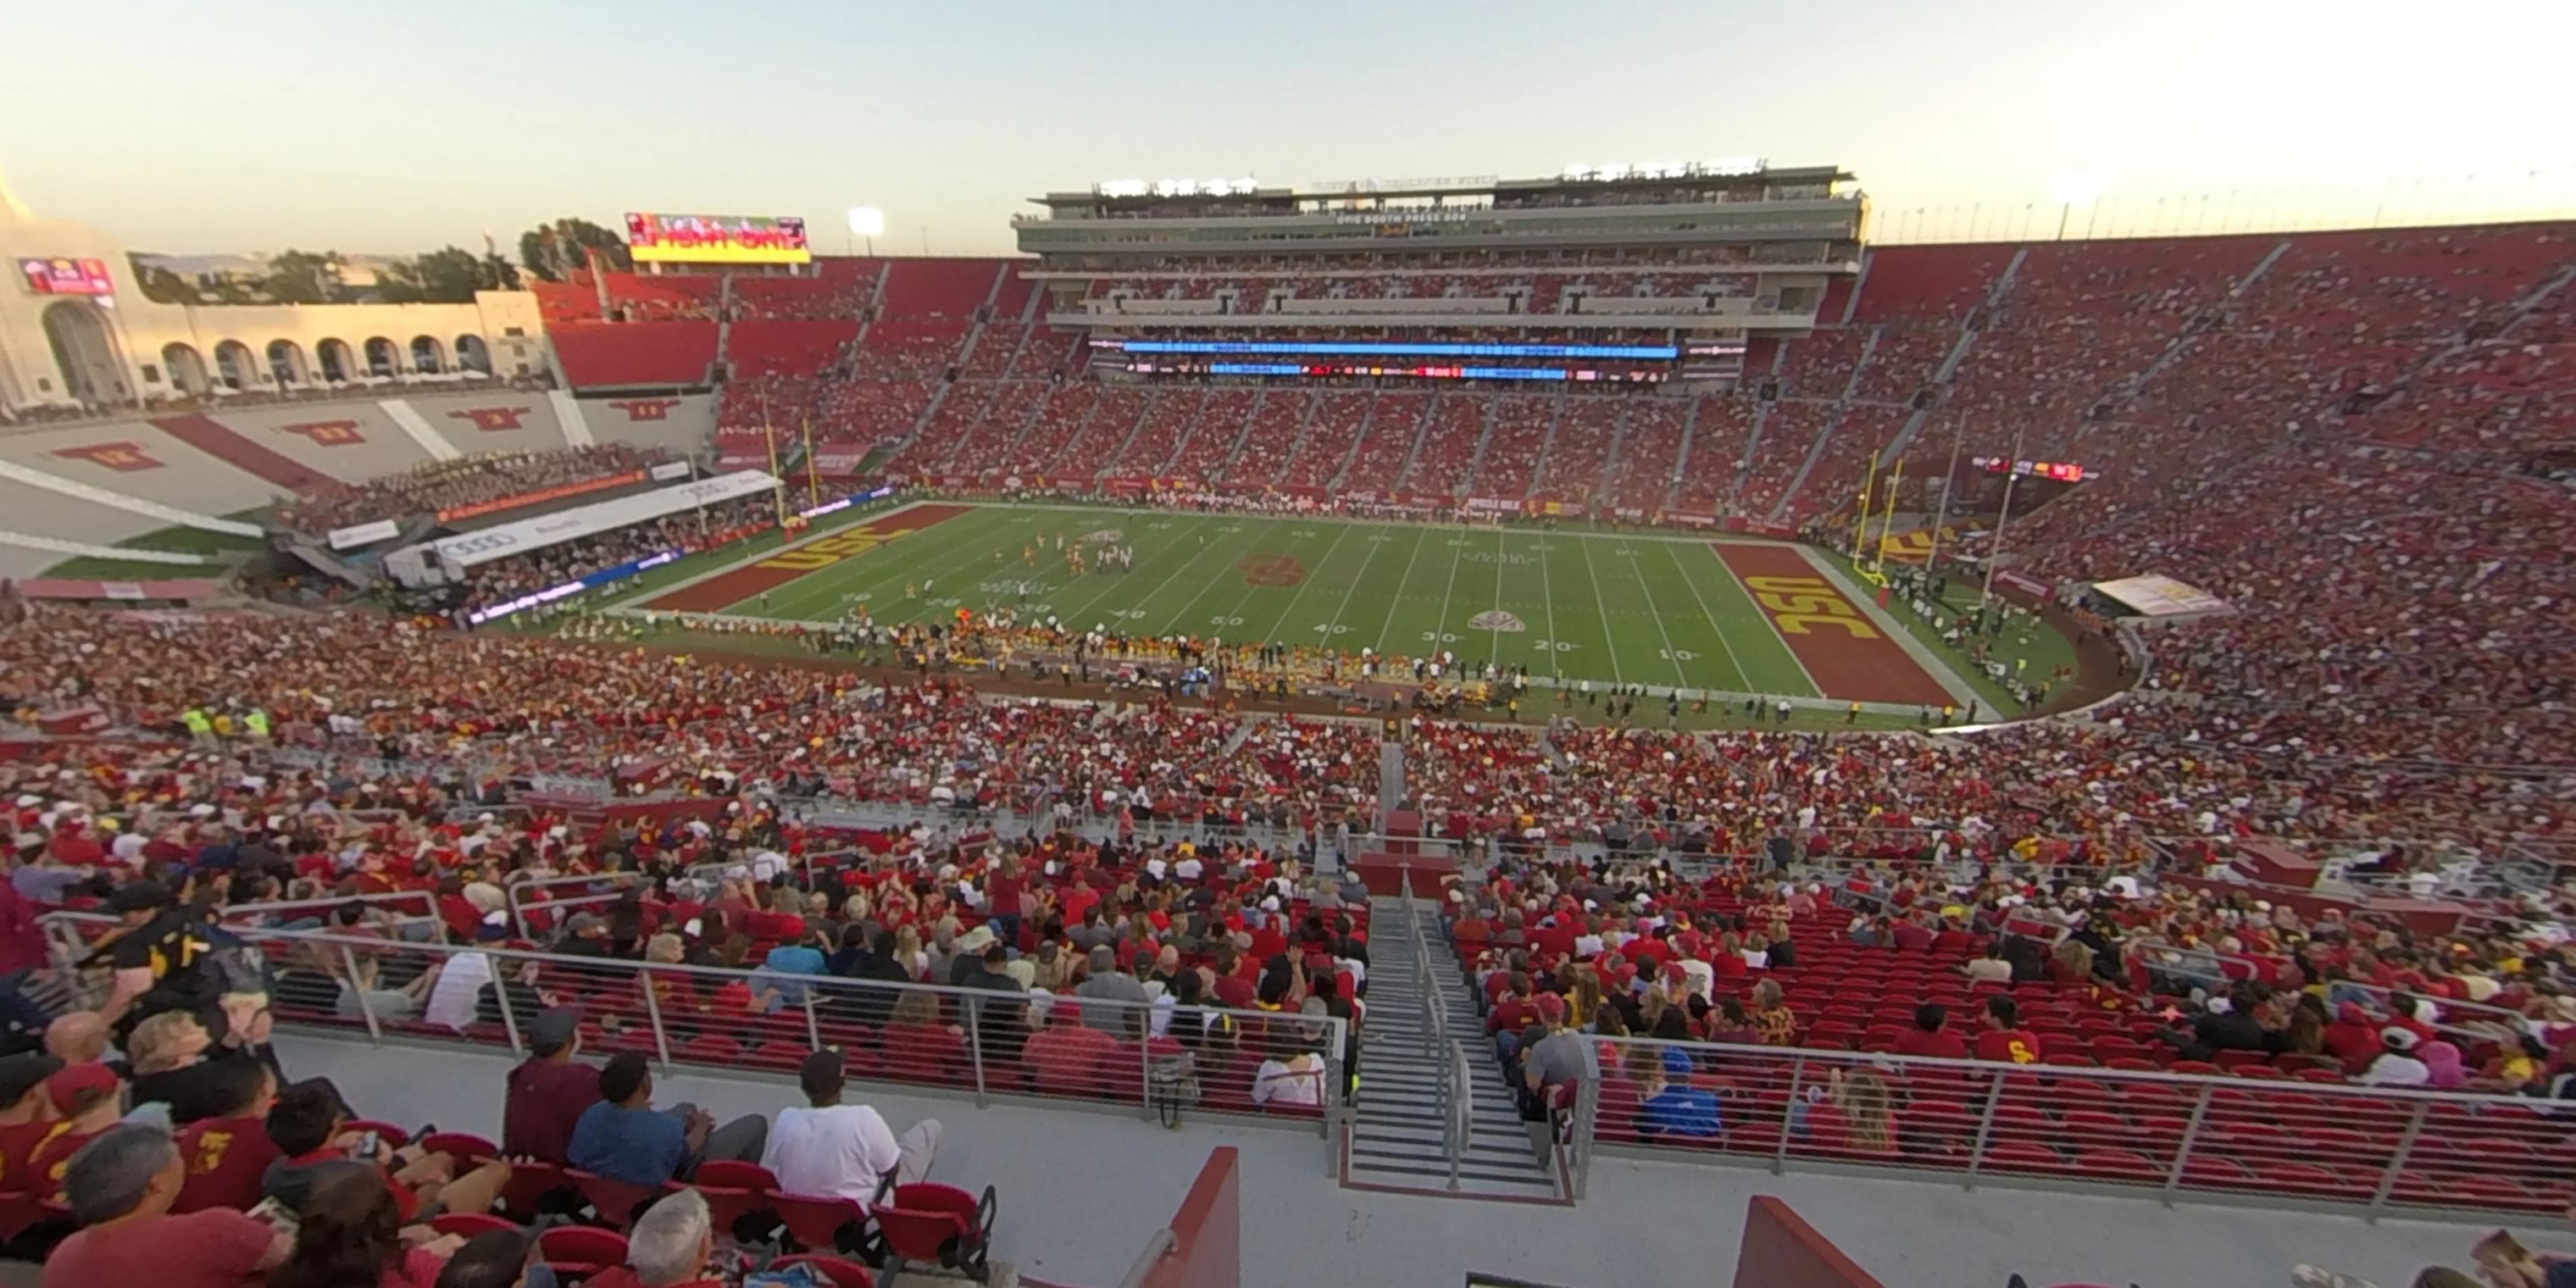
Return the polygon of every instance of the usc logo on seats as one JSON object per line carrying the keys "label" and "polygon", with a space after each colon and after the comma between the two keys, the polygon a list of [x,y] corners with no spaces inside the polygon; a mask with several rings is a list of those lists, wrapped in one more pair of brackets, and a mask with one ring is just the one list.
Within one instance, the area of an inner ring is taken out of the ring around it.
{"label": "usc logo on seats", "polygon": [[764,568],[809,571],[826,567],[906,535],[909,530],[879,532],[871,525],[829,535],[761,561],[754,566]]}
{"label": "usc logo on seats", "polygon": [[69,460],[84,460],[117,472],[134,472],[161,468],[163,464],[134,443],[121,441],[99,443],[53,450],[52,456]]}
{"label": "usc logo on seats", "polygon": [[1820,576],[1749,576],[1743,580],[1778,629],[1785,634],[1810,635],[1819,625],[1839,628],[1855,639],[1877,639],[1881,634],[1863,618],[1855,607]]}

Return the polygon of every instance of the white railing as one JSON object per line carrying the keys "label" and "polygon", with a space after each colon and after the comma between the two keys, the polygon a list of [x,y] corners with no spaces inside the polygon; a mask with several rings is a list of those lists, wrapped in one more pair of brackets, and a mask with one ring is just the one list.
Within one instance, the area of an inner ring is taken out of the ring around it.
{"label": "white railing", "polygon": [[[1589,1162],[1593,1144],[1785,1169],[1826,1165],[1954,1176],[1969,1188],[1996,1177],[2050,1185],[2075,1184],[2238,1202],[2256,1196],[2368,1208],[2561,1208],[2575,1121],[2557,1101],[2308,1082],[1601,1037],[1604,1078],[1573,1131],[1578,1175]],[[1690,1072],[1671,1076],[1663,1068],[1668,1049],[1686,1054]]]}
{"label": "white railing", "polygon": [[[1155,1062],[1189,1054],[1205,1111],[1314,1124],[1325,1141],[1334,1141],[1344,1113],[1342,1067],[1350,1023],[1342,1018],[845,978],[755,967],[730,969],[306,932],[235,928],[230,933],[268,960],[271,1013],[287,1029],[364,1032],[369,1040],[527,1052],[526,1026],[541,1009],[579,1008],[582,1045],[595,1052],[639,1051],[663,1066],[792,1074],[812,1049],[838,1048],[856,1079],[944,1088],[985,1103],[995,1096],[1133,1106],[1157,1116]],[[78,964],[116,918],[57,912],[44,919],[56,962],[48,986],[69,1003],[96,1005],[107,993],[105,969]],[[1311,1082],[1307,1103],[1256,1102],[1256,1079],[1265,1058],[1311,1053],[1323,1063],[1316,1075],[1274,1074],[1273,1083]],[[1094,1061],[1059,1064],[1039,1032],[1078,1023],[1114,1035],[1117,1045]]]}

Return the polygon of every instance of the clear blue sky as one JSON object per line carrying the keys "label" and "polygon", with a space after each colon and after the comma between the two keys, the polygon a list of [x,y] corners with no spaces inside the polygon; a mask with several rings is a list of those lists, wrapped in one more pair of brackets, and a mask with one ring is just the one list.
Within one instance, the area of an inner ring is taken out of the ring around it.
{"label": "clear blue sky", "polygon": [[873,203],[888,212],[883,250],[948,254],[1003,253],[1025,196],[1110,177],[1246,175],[1293,186],[1336,177],[1554,173],[1566,164],[1765,155],[1777,163],[1843,163],[1881,205],[2048,202],[2058,175],[2090,171],[2112,199],[2230,190],[2343,188],[2480,174],[2490,191],[2557,186],[2576,166],[2568,98],[2576,0],[2341,0],[1734,0],[1253,5],[1165,0],[880,5],[860,0],[772,0],[767,4],[610,0],[382,4],[371,0],[0,0],[9,71],[0,76],[0,172],[31,209],[104,227],[139,249],[413,251],[575,213],[612,225],[624,209],[804,215],[835,250],[846,206]]}

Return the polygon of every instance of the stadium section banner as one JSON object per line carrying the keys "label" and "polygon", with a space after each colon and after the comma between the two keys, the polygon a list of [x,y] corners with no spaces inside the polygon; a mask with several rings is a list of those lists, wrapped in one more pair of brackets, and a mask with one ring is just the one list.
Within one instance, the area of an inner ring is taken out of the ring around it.
{"label": "stadium section banner", "polygon": [[636,470],[539,489],[441,510],[436,513],[437,519],[444,522],[476,517],[642,482],[648,478],[644,471]]}
{"label": "stadium section banner", "polygon": [[779,481],[764,471],[743,471],[583,506],[553,514],[510,522],[477,532],[442,539],[428,544],[445,565],[460,569],[705,506],[777,489]]}
{"label": "stadium section banner", "polygon": [[669,262],[700,264],[804,264],[811,260],[803,217],[718,216],[683,214],[628,213],[626,218],[631,258],[638,263]]}
{"label": "stadium section banner", "polygon": [[2203,590],[2163,575],[2150,574],[2094,583],[2093,591],[2127,606],[2138,616],[2165,620],[2227,612],[2231,608],[2224,600]]}
{"label": "stadium section banner", "polygon": [[372,522],[331,529],[326,535],[327,543],[334,551],[346,549],[392,538],[400,533],[400,525],[389,518]]}
{"label": "stadium section banner", "polygon": [[2052,589],[2045,581],[2006,569],[1997,571],[1996,580],[2005,586],[2022,592],[2036,598],[2045,599],[2050,597]]}

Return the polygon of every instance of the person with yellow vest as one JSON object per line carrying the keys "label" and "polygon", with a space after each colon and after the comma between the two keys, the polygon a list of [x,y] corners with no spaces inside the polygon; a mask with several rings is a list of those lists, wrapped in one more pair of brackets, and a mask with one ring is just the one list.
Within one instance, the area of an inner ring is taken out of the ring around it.
{"label": "person with yellow vest", "polygon": [[265,742],[270,736],[270,718],[263,708],[254,707],[242,717],[242,724],[251,738]]}
{"label": "person with yellow vest", "polygon": [[212,722],[204,710],[198,707],[191,707],[183,712],[180,718],[193,739],[201,743],[211,743],[214,739]]}

